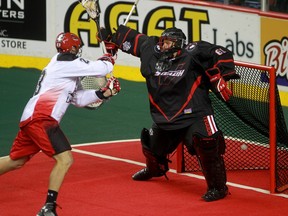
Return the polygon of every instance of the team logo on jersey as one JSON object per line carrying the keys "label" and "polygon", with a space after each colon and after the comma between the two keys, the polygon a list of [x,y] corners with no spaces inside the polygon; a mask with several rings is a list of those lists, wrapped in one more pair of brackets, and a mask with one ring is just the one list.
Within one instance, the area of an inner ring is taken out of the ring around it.
{"label": "team logo on jersey", "polygon": [[178,70],[174,71],[170,71],[162,72],[156,71],[155,76],[166,76],[177,77],[181,77],[183,74],[185,70]]}
{"label": "team logo on jersey", "polygon": [[195,43],[191,43],[186,46],[186,49],[190,51],[191,50],[192,50],[196,47],[197,43],[193,42]]}
{"label": "team logo on jersey", "polygon": [[225,53],[226,53],[226,51],[220,48],[219,48],[215,50],[215,53],[219,55],[221,55]]}
{"label": "team logo on jersey", "polygon": [[123,49],[124,51],[128,51],[131,47],[131,43],[127,41],[126,40],[123,44]]}
{"label": "team logo on jersey", "polygon": [[171,85],[171,83],[175,83],[183,76],[185,72],[185,68],[184,67],[185,63],[180,63],[182,64],[178,64],[176,68],[173,70],[161,71],[157,70],[154,75],[156,77],[158,77],[158,84],[161,85]]}

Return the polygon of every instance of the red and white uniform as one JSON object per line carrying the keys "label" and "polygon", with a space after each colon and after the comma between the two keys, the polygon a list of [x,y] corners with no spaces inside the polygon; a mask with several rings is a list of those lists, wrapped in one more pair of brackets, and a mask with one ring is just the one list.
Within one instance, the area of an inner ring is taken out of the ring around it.
{"label": "red and white uniform", "polygon": [[56,54],[51,60],[49,64],[45,67],[38,81],[36,89],[33,96],[28,102],[23,112],[20,122],[20,129],[13,143],[10,153],[10,157],[14,160],[27,156],[30,158],[41,150],[47,155],[51,157],[55,155],[71,149],[70,143],[60,128],[59,124],[69,105],[72,104],[79,107],[83,107],[91,103],[101,100],[97,96],[94,90],[84,90],[80,89],[81,85],[80,81],[82,76],[97,76],[101,77],[105,76],[112,71],[113,67],[112,62],[99,60],[95,61],[91,61],[81,58],[76,58],[70,54]]}
{"label": "red and white uniform", "polygon": [[96,76],[101,77],[105,76],[113,70],[113,64],[108,61],[104,61],[100,60],[96,61],[91,61],[81,58],[77,58],[72,61],[57,61],[58,54],[53,57],[48,65],[44,69],[40,78],[34,95],[27,104],[23,112],[20,122],[20,127],[23,126],[31,120],[37,118],[41,118],[49,116],[60,122],[68,107],[71,101],[71,95],[74,95],[73,101],[73,105],[83,107],[100,99],[95,95],[95,90],[77,90],[77,88],[80,84],[80,78],[86,76]]}

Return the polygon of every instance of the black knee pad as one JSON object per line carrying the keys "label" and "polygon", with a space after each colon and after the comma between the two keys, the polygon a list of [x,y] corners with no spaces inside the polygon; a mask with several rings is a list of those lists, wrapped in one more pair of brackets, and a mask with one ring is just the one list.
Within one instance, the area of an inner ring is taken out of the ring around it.
{"label": "black knee pad", "polygon": [[221,131],[219,131],[210,137],[202,137],[198,135],[193,135],[193,146],[195,150],[204,175],[209,189],[222,189],[226,187],[226,173],[224,160],[223,155],[225,152],[225,141]]}
{"label": "black knee pad", "polygon": [[195,152],[201,155],[202,154],[214,154],[218,156],[223,155],[225,152],[226,147],[225,140],[221,131],[216,132],[216,133],[209,137],[204,137],[200,135],[196,134],[197,135],[193,135],[193,147],[195,150]]}
{"label": "black knee pad", "polygon": [[147,167],[151,173],[155,176],[159,176],[164,174],[169,170],[168,165],[168,159],[165,157],[161,157],[152,152],[150,146],[150,137],[149,130],[145,128],[143,128],[141,132],[141,139],[142,149],[143,153],[146,158],[146,163]]}

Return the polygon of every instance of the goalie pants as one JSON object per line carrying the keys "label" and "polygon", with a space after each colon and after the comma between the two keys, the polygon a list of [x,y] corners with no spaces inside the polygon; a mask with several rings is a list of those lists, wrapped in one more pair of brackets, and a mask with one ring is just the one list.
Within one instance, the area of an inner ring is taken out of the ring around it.
{"label": "goalie pants", "polygon": [[[208,189],[222,189],[226,187],[226,171],[223,156],[225,152],[225,141],[221,131],[217,129],[213,116],[207,116],[198,120],[197,123],[186,128],[174,130],[164,130],[160,128],[155,124],[153,124],[151,130],[143,129],[141,136],[141,140],[143,152],[146,158],[146,165],[151,170],[159,170],[159,166],[164,167],[164,171],[168,171],[168,156],[175,151],[178,145],[182,143],[187,146],[188,152],[192,155],[196,155],[200,164],[208,186]],[[157,172],[153,175],[156,176]]]}
{"label": "goalie pants", "polygon": [[154,123],[149,131],[149,146],[151,151],[155,154],[159,156],[165,156],[174,152],[178,145],[181,143],[185,144],[190,154],[196,154],[193,145],[193,136],[197,135],[201,137],[211,137],[219,131],[215,122],[213,115],[209,115],[202,118],[195,118],[194,122],[189,127],[173,130],[164,130],[160,128]]}

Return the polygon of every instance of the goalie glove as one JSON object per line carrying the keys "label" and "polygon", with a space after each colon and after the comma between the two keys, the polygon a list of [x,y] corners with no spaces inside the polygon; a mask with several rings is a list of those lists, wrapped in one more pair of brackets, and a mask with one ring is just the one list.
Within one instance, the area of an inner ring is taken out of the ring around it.
{"label": "goalie glove", "polygon": [[112,63],[114,66],[115,62],[115,61],[113,57],[110,53],[105,53],[107,54],[103,54],[100,58],[97,59],[103,61],[108,61]]}
{"label": "goalie glove", "polygon": [[[112,33],[106,29],[102,27],[101,27],[99,31],[97,32],[96,37],[99,42],[102,42],[103,39],[104,42],[110,42],[112,38]],[[102,38],[102,40],[100,39]]]}
{"label": "goalie glove", "polygon": [[219,68],[215,67],[217,68],[213,68],[209,69],[206,71],[205,72],[209,79],[213,89],[212,90],[220,95],[222,99],[226,102],[230,99],[230,96],[232,96],[232,91],[227,87],[227,83],[221,75],[220,72]]}
{"label": "goalie glove", "polygon": [[117,95],[120,91],[121,90],[120,83],[118,79],[114,77],[112,77],[108,79],[106,85],[96,92],[97,97],[103,100],[104,99],[108,99],[113,96]]}
{"label": "goalie glove", "polygon": [[101,43],[103,39],[107,52],[109,53],[113,56],[117,54],[118,50],[118,46],[114,43],[112,41],[112,36],[115,36],[110,32],[108,32],[105,28],[101,27],[99,32],[96,35],[97,40]]}

